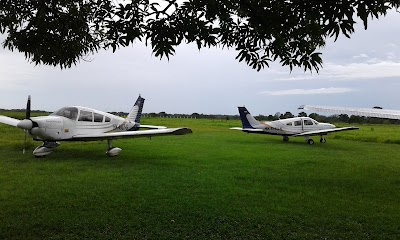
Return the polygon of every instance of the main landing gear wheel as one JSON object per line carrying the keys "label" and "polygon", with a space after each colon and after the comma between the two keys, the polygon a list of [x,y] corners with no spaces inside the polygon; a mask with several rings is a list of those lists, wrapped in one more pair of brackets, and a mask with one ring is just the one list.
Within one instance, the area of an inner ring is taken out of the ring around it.
{"label": "main landing gear wheel", "polygon": [[122,150],[121,148],[115,147],[112,146],[112,139],[108,139],[108,148],[107,153],[106,151],[107,156],[112,157],[114,157],[118,155]]}
{"label": "main landing gear wheel", "polygon": [[312,139],[308,139],[307,142],[309,145],[313,145],[314,144],[314,140]]}
{"label": "main landing gear wheel", "polygon": [[289,137],[285,136],[284,135],[283,140],[284,142],[288,142],[289,141]]}
{"label": "main landing gear wheel", "polygon": [[326,143],[326,139],[325,138],[321,138],[320,141],[320,143]]}

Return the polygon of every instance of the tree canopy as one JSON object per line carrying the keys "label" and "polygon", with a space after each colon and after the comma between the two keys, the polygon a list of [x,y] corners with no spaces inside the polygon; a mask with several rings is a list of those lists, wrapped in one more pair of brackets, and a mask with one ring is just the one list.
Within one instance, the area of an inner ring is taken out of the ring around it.
{"label": "tree canopy", "polygon": [[176,47],[183,43],[195,43],[199,49],[206,47],[219,47],[235,49],[238,53],[236,58],[257,70],[268,67],[271,62],[278,61],[284,66],[289,66],[291,71],[294,67],[300,67],[307,71],[318,71],[322,65],[322,59],[318,49],[324,46],[327,38],[332,37],[336,40],[340,34],[349,37],[354,31],[354,25],[357,19],[361,21],[366,29],[371,18],[377,18],[386,14],[389,9],[399,9],[400,0],[340,0],[336,1],[326,0],[160,0],[123,0],[30,0],[1,0],[0,5],[0,31],[5,37],[2,47],[23,52],[28,60],[36,64],[44,64],[68,68],[101,49],[111,49],[115,51],[119,48],[131,45],[136,41],[141,41],[152,48],[154,55],[161,58],[174,55]]}

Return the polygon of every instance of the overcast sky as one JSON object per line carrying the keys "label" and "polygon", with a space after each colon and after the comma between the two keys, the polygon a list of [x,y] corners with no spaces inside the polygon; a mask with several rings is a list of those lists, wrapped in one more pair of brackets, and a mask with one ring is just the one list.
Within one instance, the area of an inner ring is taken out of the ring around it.
{"label": "overcast sky", "polygon": [[233,50],[215,48],[198,51],[195,45],[181,45],[176,50],[176,55],[169,59],[160,60],[152,55],[151,50],[139,42],[132,47],[122,48],[115,53],[111,51],[103,51],[89,57],[90,62],[81,61],[78,65],[66,70],[47,66],[36,66],[27,62],[22,54],[3,49],[0,50],[0,108],[24,108],[28,94],[32,95],[32,109],[54,111],[61,107],[71,105],[81,105],[104,111],[129,111],[140,93],[146,100],[143,112],[191,113],[220,114],[237,114],[237,106],[245,105],[253,115],[261,114],[266,115],[289,111],[294,114],[298,113],[297,107],[304,104],[321,105],[331,105],[349,107],[367,107],[380,106],[387,109],[400,109],[400,14],[393,11],[381,19],[370,22],[365,32],[361,22],[356,27],[356,32],[350,40],[342,36],[335,42],[329,40],[326,47],[321,50],[324,63],[319,74],[306,72],[296,68],[291,74],[288,68],[275,64],[259,72],[235,60],[237,53]]}

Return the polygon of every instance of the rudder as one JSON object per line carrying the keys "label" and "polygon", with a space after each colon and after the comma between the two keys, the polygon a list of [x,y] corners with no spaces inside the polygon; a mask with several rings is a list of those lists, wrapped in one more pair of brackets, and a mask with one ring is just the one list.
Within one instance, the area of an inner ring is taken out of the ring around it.
{"label": "rudder", "polygon": [[127,117],[128,120],[132,122],[139,123],[140,123],[140,120],[144,103],[145,99],[143,98],[139,95],[139,96],[131,110]]}
{"label": "rudder", "polygon": [[242,126],[244,129],[249,128],[255,128],[253,127],[259,124],[260,124],[249,112],[246,108],[247,107],[238,107],[239,112],[242,123]]}

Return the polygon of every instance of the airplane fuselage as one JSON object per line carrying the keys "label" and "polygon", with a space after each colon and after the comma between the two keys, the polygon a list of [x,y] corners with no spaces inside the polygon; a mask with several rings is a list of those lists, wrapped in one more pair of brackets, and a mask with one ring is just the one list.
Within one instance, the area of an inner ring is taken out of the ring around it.
{"label": "airplane fuselage", "polygon": [[335,128],[335,125],[327,123],[320,123],[313,119],[308,117],[294,117],[296,118],[291,118],[273,121],[265,122],[260,122],[252,127],[264,130],[258,133],[288,136],[294,135],[305,132],[322,130]]}
{"label": "airplane fuselage", "polygon": [[29,132],[35,140],[44,141],[58,141],[71,139],[73,137],[79,137],[80,135],[91,134],[97,134],[116,131],[128,131],[140,125],[123,118],[104,112],[89,108],[76,106],[62,108],[48,116],[32,117],[33,127]]}

